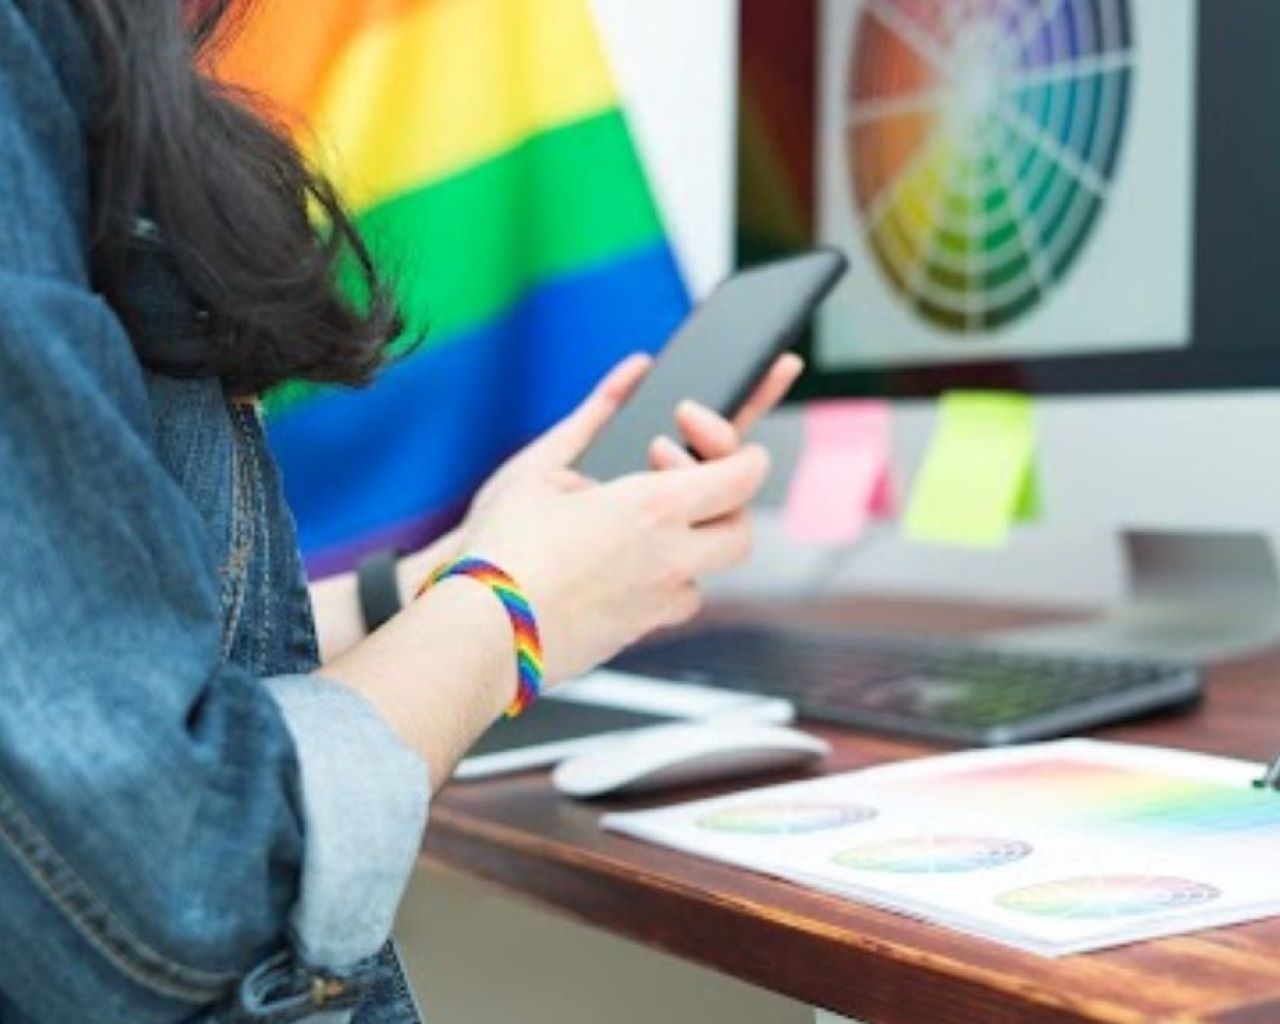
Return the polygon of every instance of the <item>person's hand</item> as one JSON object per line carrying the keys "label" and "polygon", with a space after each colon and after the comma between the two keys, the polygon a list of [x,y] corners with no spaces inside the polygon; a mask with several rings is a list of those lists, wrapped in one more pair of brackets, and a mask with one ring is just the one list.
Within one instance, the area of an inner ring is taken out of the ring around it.
{"label": "person's hand", "polygon": [[701,603],[697,578],[744,560],[751,548],[751,526],[747,509],[767,473],[768,459],[761,448],[742,448],[742,435],[781,400],[803,369],[798,356],[781,356],[731,422],[694,403],[684,403],[675,413],[678,427],[690,449],[711,462],[702,465],[669,439],[655,439],[650,461],[662,474],[636,474],[610,484],[595,485],[568,470],[641,382],[651,363],[645,356],[629,358],[612,371],[575,412],[508,462],[481,491],[458,538],[461,549],[501,564],[527,588],[542,625],[548,680],[553,683],[588,670],[655,628],[679,624],[696,615]]}
{"label": "person's hand", "polygon": [[462,552],[491,561],[506,570],[524,587],[538,619],[543,641],[547,682],[551,685],[589,670],[654,629],[685,622],[699,611],[698,578],[738,563],[748,555],[752,538],[745,510],[766,477],[769,457],[761,447],[748,446],[715,461],[658,472],[640,472],[606,484],[593,483],[564,468],[521,474],[494,488],[463,525],[459,540]]}
{"label": "person's hand", "polygon": [[[505,461],[486,481],[473,498],[467,514],[469,520],[497,493],[522,479],[544,477],[550,472],[567,467],[575,461],[595,436],[634,391],[652,365],[652,359],[645,354],[634,354],[616,365],[570,415]],[[404,601],[410,600],[428,574],[445,562],[461,556],[461,528],[455,528],[429,545],[402,558],[399,571],[401,593]]]}
{"label": "person's hand", "polygon": [[[482,505],[492,493],[524,474],[541,474],[572,465],[639,386],[654,362],[649,356],[636,353],[615,366],[573,412],[500,466],[477,494],[472,507]],[[686,402],[674,411],[678,427],[690,449],[706,460],[736,451],[746,433],[786,395],[802,371],[804,362],[797,356],[788,352],[778,358],[731,422],[696,403]],[[668,438],[655,439],[656,450],[650,449],[651,465],[659,469],[688,465],[695,460]]]}
{"label": "person's hand", "polygon": [[483,506],[492,495],[522,477],[542,476],[554,470],[567,468],[583,453],[594,438],[637,388],[652,366],[652,357],[638,353],[629,356],[610,370],[573,412],[508,459],[491,475],[473,499],[472,510]]}
{"label": "person's hand", "polygon": [[[700,607],[697,578],[748,557],[752,528],[746,508],[763,478],[764,452],[745,452],[746,468],[729,468],[746,476],[739,499],[720,504],[718,516],[706,521],[670,512],[666,521],[652,508],[674,498],[653,497],[654,475],[640,474],[613,485],[595,486],[568,470],[637,388],[653,363],[648,356],[633,356],[617,365],[569,416],[505,462],[477,494],[463,525],[430,550],[431,567],[411,556],[411,575],[418,580],[437,563],[464,553],[491,558],[529,588],[543,626],[550,682],[558,681],[592,668],[652,629],[687,621]],[[783,398],[803,368],[798,356],[779,357],[732,421],[690,401],[675,410],[677,427],[690,450],[705,460],[720,460],[741,451],[743,435]],[[539,553],[557,552],[557,537],[566,544],[581,525],[583,541],[573,553],[548,556],[564,570],[549,570],[547,586],[521,577],[522,554],[511,552],[512,564],[503,563],[503,551],[524,547],[532,531],[539,535]],[[700,467],[687,451],[668,438],[657,438],[649,454],[654,470],[690,471]],[[585,519],[562,535],[557,527],[544,535],[533,526],[558,522],[561,515]],[[585,521],[601,514],[613,523],[602,535]],[[649,566],[629,573],[598,568],[639,562]],[[621,552],[628,544],[646,553],[644,558]],[[668,486],[679,489],[687,475],[678,473]],[[492,544],[501,551],[484,554],[479,547]],[[635,572],[651,574],[637,585]],[[568,596],[540,598],[538,591]],[[510,511],[518,503],[520,517]]]}
{"label": "person's hand", "polygon": [[[622,363],[575,413],[507,463],[483,489],[461,528],[402,564],[402,574],[417,560],[431,559],[431,567],[466,553],[487,559],[509,571],[526,591],[541,628],[548,686],[591,669],[654,628],[684,622],[699,610],[698,578],[745,558],[752,542],[746,509],[765,479],[769,459],[761,447],[741,447],[739,431],[776,402],[793,380],[799,363],[779,361],[736,424],[686,407],[677,416],[680,431],[706,462],[689,465],[677,457],[659,471],[640,472],[610,483],[596,484],[569,469],[644,376],[649,361],[640,357]],[[326,663],[325,676],[361,692],[407,745],[427,761],[430,777],[440,783],[511,696],[517,670],[510,656],[510,628],[496,599],[471,581],[451,578],[413,602],[383,628]],[[408,582],[413,586],[430,570],[421,564]],[[425,675],[435,681],[429,688],[420,684]]]}

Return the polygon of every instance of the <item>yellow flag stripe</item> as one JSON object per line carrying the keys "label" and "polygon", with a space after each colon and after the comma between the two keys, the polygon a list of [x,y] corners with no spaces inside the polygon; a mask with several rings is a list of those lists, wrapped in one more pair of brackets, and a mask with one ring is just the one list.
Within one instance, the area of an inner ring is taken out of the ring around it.
{"label": "yellow flag stripe", "polygon": [[436,0],[410,7],[363,30],[338,57],[318,92],[312,123],[311,155],[333,178],[349,205],[366,207],[448,175],[507,150],[530,135],[606,111],[617,105],[617,91],[586,0]]}

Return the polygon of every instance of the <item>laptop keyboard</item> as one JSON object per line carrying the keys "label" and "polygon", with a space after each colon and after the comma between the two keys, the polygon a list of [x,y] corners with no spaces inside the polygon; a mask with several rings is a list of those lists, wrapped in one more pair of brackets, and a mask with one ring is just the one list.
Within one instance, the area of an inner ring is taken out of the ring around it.
{"label": "laptop keyboard", "polygon": [[618,657],[610,668],[640,675],[693,682],[791,699],[802,718],[973,745],[992,745],[1053,737],[1197,700],[1201,691],[1198,672],[1191,666],[1175,663],[1006,650],[985,642],[759,624],[711,626],[638,646]]}

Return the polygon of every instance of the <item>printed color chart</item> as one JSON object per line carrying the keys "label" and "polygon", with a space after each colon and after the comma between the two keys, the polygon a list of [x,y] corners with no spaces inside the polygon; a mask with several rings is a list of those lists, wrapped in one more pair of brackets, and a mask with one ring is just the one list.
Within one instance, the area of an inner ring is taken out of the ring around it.
{"label": "printed color chart", "polygon": [[1243,841],[1251,831],[1272,837],[1280,833],[1280,799],[1268,792],[1236,785],[1099,762],[1082,757],[1043,758],[1029,764],[993,765],[958,771],[948,777],[906,784],[906,792],[934,798],[948,792],[976,815],[1000,814],[1014,817],[1029,828],[1047,824],[1084,830],[1104,831],[1109,835],[1140,833],[1166,841],[1239,834]]}
{"label": "printed color chart", "polygon": [[699,826],[709,831],[752,835],[804,834],[845,827],[875,818],[877,812],[872,808],[856,805],[798,803],[767,803],[726,809],[709,814],[698,821]]}
{"label": "printed color chart", "polygon": [[847,868],[905,874],[960,873],[988,870],[1016,862],[1032,854],[1032,844],[1019,840],[962,836],[928,836],[907,839],[893,840],[855,847],[835,855],[832,862]]}
{"label": "printed color chart", "polygon": [[1280,914],[1280,875],[1274,868],[1280,844],[1280,794],[1251,786],[1262,766],[1186,752],[1075,739],[999,750],[969,751],[903,762],[655,810],[605,817],[605,827],[646,840],[773,875],[836,896],[869,903],[1051,957]]}
{"label": "printed color chart", "polygon": [[1146,915],[1206,903],[1221,894],[1212,886],[1179,878],[1135,875],[1122,876],[1079,877],[1035,885],[1011,891],[997,898],[997,903],[1004,908],[1023,913],[1054,918],[1111,918]]}

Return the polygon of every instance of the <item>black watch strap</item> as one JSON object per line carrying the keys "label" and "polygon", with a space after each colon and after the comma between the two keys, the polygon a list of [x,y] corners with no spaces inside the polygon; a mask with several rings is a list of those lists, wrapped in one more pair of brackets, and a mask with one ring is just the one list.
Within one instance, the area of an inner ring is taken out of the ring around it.
{"label": "black watch strap", "polygon": [[358,598],[362,616],[367,631],[371,633],[395,616],[402,608],[397,571],[400,554],[396,549],[386,549],[368,556],[358,564],[356,569]]}

